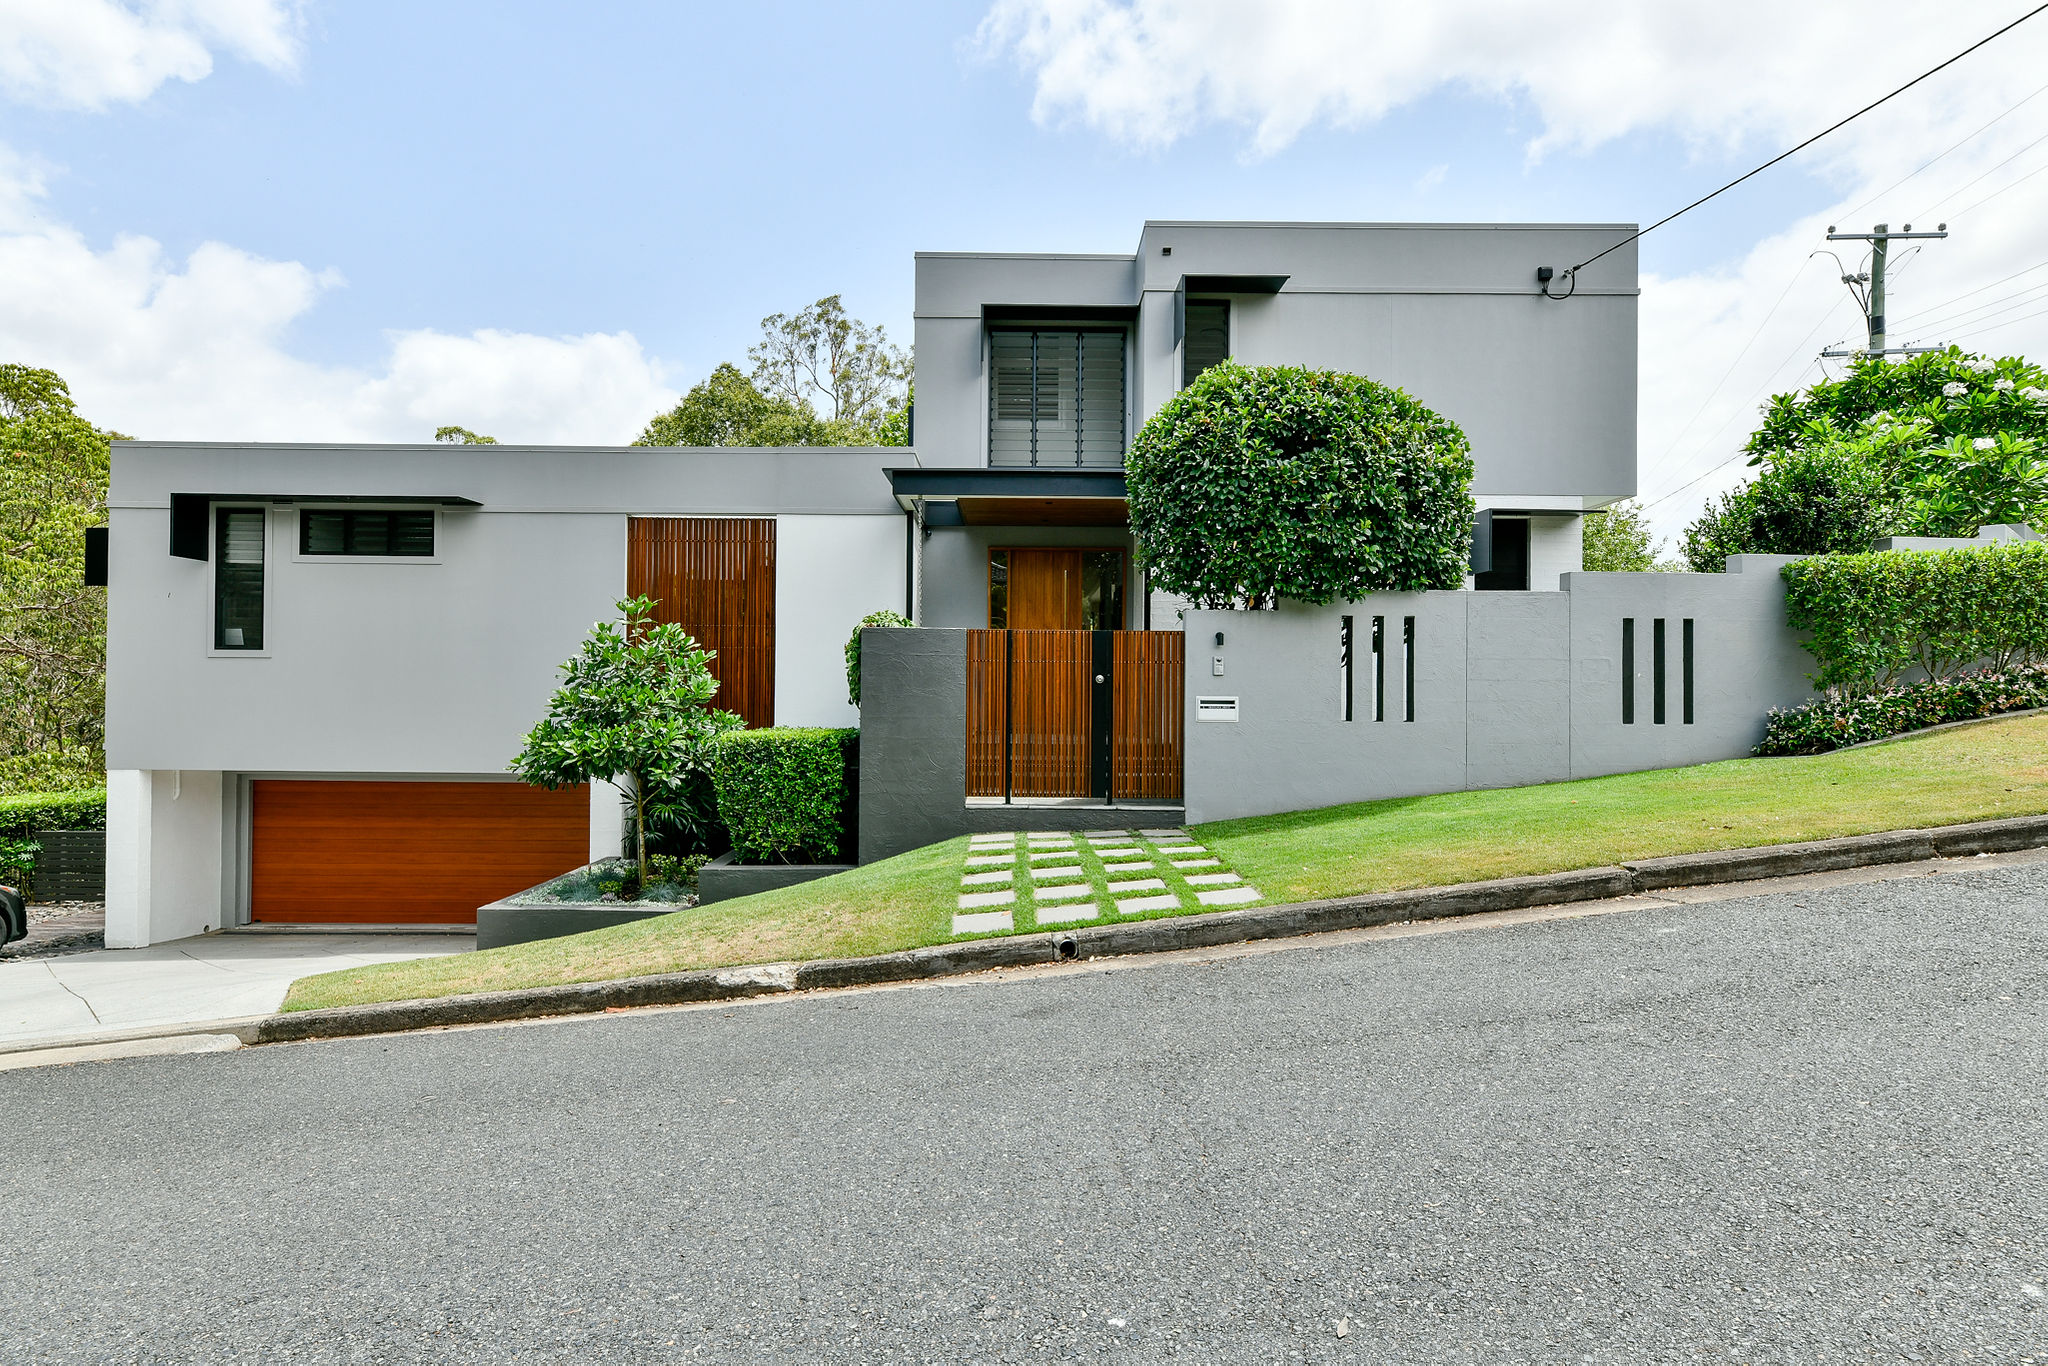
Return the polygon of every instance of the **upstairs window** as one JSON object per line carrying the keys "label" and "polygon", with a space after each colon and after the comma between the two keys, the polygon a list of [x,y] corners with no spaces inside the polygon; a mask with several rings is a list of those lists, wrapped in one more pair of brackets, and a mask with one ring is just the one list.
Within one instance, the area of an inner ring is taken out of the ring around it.
{"label": "upstairs window", "polygon": [[1224,362],[1230,356],[1230,303],[1226,300],[1190,300],[1184,304],[1183,372],[1182,387],[1187,387],[1207,369]]}
{"label": "upstairs window", "polygon": [[300,514],[300,555],[316,556],[429,557],[434,553],[434,513],[425,511],[306,511]]}
{"label": "upstairs window", "polygon": [[215,511],[215,564],[216,611],[215,648],[221,650],[259,650],[263,649],[264,603],[265,534],[266,511],[259,508],[221,508]]}
{"label": "upstairs window", "polygon": [[990,465],[1001,467],[1121,467],[1124,458],[1126,394],[1125,332],[1120,329],[1051,329],[1003,328],[990,332]]}

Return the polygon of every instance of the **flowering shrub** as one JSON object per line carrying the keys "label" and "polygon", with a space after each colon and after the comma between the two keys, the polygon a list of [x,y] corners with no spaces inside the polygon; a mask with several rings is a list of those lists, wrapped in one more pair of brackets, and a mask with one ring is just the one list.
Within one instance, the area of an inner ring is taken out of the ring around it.
{"label": "flowering shrub", "polygon": [[2048,706],[2048,667],[2036,666],[2001,672],[1989,671],[1931,680],[1855,695],[1831,695],[1797,708],[1769,712],[1764,737],[1753,753],[1762,756],[1814,754],[1953,721],[1969,720]]}

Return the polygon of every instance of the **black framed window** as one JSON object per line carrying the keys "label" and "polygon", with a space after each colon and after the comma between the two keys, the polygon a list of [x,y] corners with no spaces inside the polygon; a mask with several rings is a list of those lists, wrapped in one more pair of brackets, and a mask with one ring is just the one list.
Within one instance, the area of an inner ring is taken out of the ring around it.
{"label": "black framed window", "polygon": [[1227,360],[1230,354],[1230,304],[1228,300],[1190,300],[1184,304],[1183,376],[1182,387],[1189,385],[1204,371]]}
{"label": "black framed window", "polygon": [[336,511],[304,510],[300,520],[300,554],[310,556],[355,556],[426,557],[434,554],[434,513],[427,511]]}
{"label": "black framed window", "polygon": [[1126,333],[1123,329],[999,328],[990,331],[990,466],[1118,467],[1123,463],[1126,441]]}
{"label": "black framed window", "polygon": [[220,507],[215,510],[215,566],[216,609],[215,648],[222,650],[259,650],[263,648],[264,619],[265,523],[267,514],[264,509]]}

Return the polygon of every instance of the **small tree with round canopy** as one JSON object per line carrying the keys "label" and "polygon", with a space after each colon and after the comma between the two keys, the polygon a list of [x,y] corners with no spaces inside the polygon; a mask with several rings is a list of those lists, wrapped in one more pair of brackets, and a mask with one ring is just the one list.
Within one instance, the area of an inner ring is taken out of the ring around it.
{"label": "small tree with round canopy", "polygon": [[1255,367],[1228,363],[1212,367],[1163,406],[1137,434],[1126,461],[1126,477],[1132,529],[1153,584],[1205,607],[1267,606],[1284,597],[1320,604],[1373,592],[1457,588],[1468,568],[1472,513],[1470,444],[1457,425],[1402,392],[1360,376],[1294,367]]}
{"label": "small tree with round canopy", "polygon": [[625,779],[633,807],[635,868],[645,876],[647,806],[667,794],[677,793],[709,771],[712,748],[720,734],[744,727],[741,717],[709,706],[720,684],[707,667],[713,656],[677,625],[654,622],[655,600],[642,596],[617,603],[623,619],[596,622],[578,655],[561,665],[564,680],[549,702],[547,714],[530,732],[510,768],[527,782],[550,789],[592,781]]}

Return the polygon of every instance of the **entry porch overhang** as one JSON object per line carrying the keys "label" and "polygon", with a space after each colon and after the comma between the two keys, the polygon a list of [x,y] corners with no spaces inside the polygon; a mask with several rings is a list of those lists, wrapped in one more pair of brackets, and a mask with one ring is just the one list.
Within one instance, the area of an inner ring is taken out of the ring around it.
{"label": "entry porch overhang", "polygon": [[969,526],[1126,526],[1129,521],[1125,479],[1122,469],[1022,469],[973,467],[952,469],[902,468],[887,470],[895,500],[908,513],[923,507],[925,528]]}

